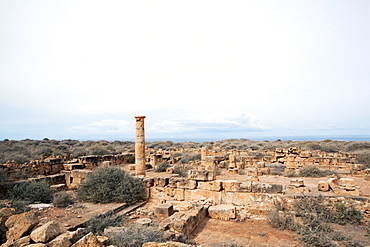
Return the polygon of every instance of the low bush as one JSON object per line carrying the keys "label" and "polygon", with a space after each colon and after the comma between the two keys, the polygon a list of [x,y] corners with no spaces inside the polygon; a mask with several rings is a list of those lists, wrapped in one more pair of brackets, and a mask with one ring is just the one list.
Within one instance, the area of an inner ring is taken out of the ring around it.
{"label": "low bush", "polygon": [[151,242],[160,242],[163,234],[163,232],[153,227],[147,227],[134,224],[130,226],[119,232],[110,233],[109,237],[110,243],[118,247],[141,247],[144,243]]}
{"label": "low bush", "polygon": [[120,203],[124,202],[125,203],[132,204],[145,199],[146,197],[146,187],[143,181],[139,179],[131,177],[130,175],[126,174],[126,172],[116,167],[105,166],[98,169],[89,175],[84,182],[82,182],[80,187],[77,192],[77,197],[81,200],[96,203],[109,203],[113,202]]}
{"label": "low bush", "polygon": [[155,167],[154,171],[157,172],[164,172],[166,171],[168,167],[170,167],[169,163],[166,161],[164,161],[160,163]]}
{"label": "low bush", "polygon": [[28,205],[33,202],[28,201],[18,200],[15,200],[11,201],[11,207],[15,209],[16,213],[18,214],[30,211],[31,209]]}
{"label": "low bush", "polygon": [[343,237],[339,233],[332,230],[329,223],[344,224],[359,224],[362,217],[362,213],[352,206],[348,207],[342,203],[330,204],[325,204],[322,196],[316,197],[304,197],[295,201],[294,208],[296,216],[301,218],[302,224],[293,223],[293,217],[285,211],[286,209],[279,204],[275,203],[275,208],[268,214],[269,223],[274,227],[280,229],[288,229],[297,231],[300,236],[300,241],[306,246],[338,246],[333,242],[340,241],[342,245],[340,246],[364,246],[360,243],[354,241],[350,238]]}
{"label": "low bush", "polygon": [[72,199],[71,195],[64,191],[60,191],[62,192],[58,192],[53,195],[53,205],[57,207],[65,207],[74,203],[73,199]]}
{"label": "low bush", "polygon": [[190,161],[194,161],[201,160],[201,154],[195,153],[190,153],[186,152],[182,154],[182,158],[181,159],[182,163],[186,164],[190,162]]}
{"label": "low bush", "polygon": [[9,195],[10,199],[13,200],[29,201],[32,202],[39,201],[43,202],[52,200],[53,190],[46,182],[42,181],[30,181],[32,182],[27,182],[17,185],[12,189],[10,190]]}
{"label": "low bush", "polygon": [[122,217],[114,215],[113,211],[108,213],[103,215],[101,215],[92,217],[86,224],[86,227],[92,232],[97,235],[103,235],[104,229],[109,227],[113,227],[122,226],[124,221]]}
{"label": "low bush", "polygon": [[174,168],[174,173],[179,175],[181,177],[187,177],[188,175],[188,171],[193,168],[192,167],[186,164],[176,164],[175,166],[174,164],[173,170]]}
{"label": "low bush", "polygon": [[300,177],[324,177],[330,175],[337,175],[334,171],[328,170],[322,170],[315,166],[307,166],[300,169],[299,174]]}

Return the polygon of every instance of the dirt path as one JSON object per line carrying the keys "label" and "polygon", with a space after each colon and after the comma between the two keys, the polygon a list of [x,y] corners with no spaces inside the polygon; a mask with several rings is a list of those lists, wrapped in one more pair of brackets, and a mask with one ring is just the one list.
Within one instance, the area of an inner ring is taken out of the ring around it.
{"label": "dirt path", "polygon": [[298,235],[288,230],[280,230],[273,228],[268,224],[265,216],[261,216],[259,217],[255,217],[244,222],[228,221],[224,221],[215,219],[207,218],[200,224],[193,234],[194,236],[193,240],[199,245],[206,247],[221,247],[225,244],[229,244],[233,243],[238,245],[260,247],[258,246],[294,247],[298,247],[302,246],[297,239],[298,239]]}

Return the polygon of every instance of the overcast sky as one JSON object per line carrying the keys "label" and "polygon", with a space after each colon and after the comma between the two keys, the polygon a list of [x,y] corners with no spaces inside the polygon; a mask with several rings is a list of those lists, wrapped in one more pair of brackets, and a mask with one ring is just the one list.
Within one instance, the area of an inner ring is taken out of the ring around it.
{"label": "overcast sky", "polygon": [[147,138],[247,138],[251,139],[268,136],[319,136],[370,135],[370,0],[347,1],[335,0],[302,1],[296,0],[244,1],[153,1],[31,0],[33,1],[0,0],[0,139],[41,139],[45,137],[52,139],[121,139],[134,138],[135,115],[144,115]]}

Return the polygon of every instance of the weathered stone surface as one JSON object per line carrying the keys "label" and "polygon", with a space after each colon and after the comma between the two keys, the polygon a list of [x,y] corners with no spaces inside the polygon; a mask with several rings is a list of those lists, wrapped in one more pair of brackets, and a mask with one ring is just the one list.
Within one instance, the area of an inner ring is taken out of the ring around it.
{"label": "weathered stone surface", "polygon": [[252,192],[255,193],[281,193],[282,191],[282,186],[281,184],[277,184],[259,183],[255,183],[255,181],[252,185]]}
{"label": "weathered stone surface", "polygon": [[70,235],[69,231],[58,236],[47,244],[49,245],[47,246],[52,247],[68,247],[72,245],[72,242],[70,240]]}
{"label": "weathered stone surface", "polygon": [[33,241],[37,243],[41,243],[39,242],[45,243],[52,239],[58,235],[60,234],[60,228],[58,223],[54,221],[52,221],[45,224],[31,232],[30,236]]}
{"label": "weathered stone surface", "polygon": [[13,241],[18,239],[26,235],[33,227],[37,225],[39,221],[38,220],[36,215],[32,212],[28,212],[22,214],[10,216],[6,222],[5,224],[8,229],[9,229],[6,234],[7,238],[7,241]]}
{"label": "weathered stone surface", "polygon": [[214,191],[221,191],[222,187],[222,182],[219,180],[214,180],[216,181],[199,182],[197,187],[198,189]]}
{"label": "weathered stone surface", "polygon": [[11,216],[16,214],[16,213],[15,209],[11,208],[1,208],[0,211],[0,224],[5,224],[6,220]]}
{"label": "weathered stone surface", "polygon": [[163,187],[167,185],[169,181],[169,178],[164,178],[156,177],[155,179],[154,177],[153,185],[159,187]]}
{"label": "weathered stone surface", "polygon": [[167,217],[171,216],[174,212],[173,206],[169,204],[162,204],[158,205],[155,209],[154,215],[155,214],[157,216],[163,217]]}
{"label": "weathered stone surface", "polygon": [[321,191],[326,192],[330,190],[329,184],[325,181],[319,181],[318,186],[318,190]]}
{"label": "weathered stone surface", "polygon": [[290,181],[290,185],[296,187],[303,187],[305,186],[304,184],[304,180],[302,179],[298,179],[298,178],[296,179],[291,179]]}
{"label": "weathered stone surface", "polygon": [[145,226],[149,226],[152,222],[153,221],[149,218],[141,218],[135,221],[137,222],[134,223]]}
{"label": "weathered stone surface", "polygon": [[227,192],[251,192],[252,190],[252,182],[250,181],[243,181],[243,182],[235,180],[224,180],[226,181],[222,181],[222,188]]}
{"label": "weathered stone surface", "polygon": [[201,181],[211,181],[215,180],[215,176],[213,171],[203,170],[189,170],[188,173],[188,179],[192,180]]}
{"label": "weathered stone surface", "polygon": [[26,236],[24,237],[23,237],[13,242],[14,243],[5,244],[6,247],[21,247],[29,245],[31,243],[31,239],[30,236]]}
{"label": "weathered stone surface", "polygon": [[168,186],[170,187],[182,189],[193,189],[197,188],[197,182],[193,180],[190,180],[186,178],[173,177],[169,179]]}
{"label": "weathered stone surface", "polygon": [[209,217],[217,219],[226,220],[235,219],[236,217],[236,207],[232,205],[226,205],[220,204],[222,205],[210,206],[208,209],[208,211]]}
{"label": "weathered stone surface", "polygon": [[47,245],[42,243],[35,243],[33,244],[27,245],[24,247],[47,247]]}
{"label": "weathered stone surface", "polygon": [[72,247],[87,247],[85,246],[94,247],[99,247],[103,246],[99,241],[96,236],[92,233],[91,232],[89,233],[79,240],[74,244],[73,243]]}

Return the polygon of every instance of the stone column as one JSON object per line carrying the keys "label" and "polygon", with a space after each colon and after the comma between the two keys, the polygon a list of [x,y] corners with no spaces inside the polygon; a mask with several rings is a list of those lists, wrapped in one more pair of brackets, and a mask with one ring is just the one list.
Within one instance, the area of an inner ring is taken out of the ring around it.
{"label": "stone column", "polygon": [[206,158],[208,155],[208,149],[206,147],[202,147],[201,152],[201,163],[204,167],[206,162]]}
{"label": "stone column", "polygon": [[138,175],[145,175],[145,171],[146,167],[145,162],[145,139],[144,124],[144,120],[145,116],[135,116],[136,122],[136,130],[135,151],[135,174]]}

